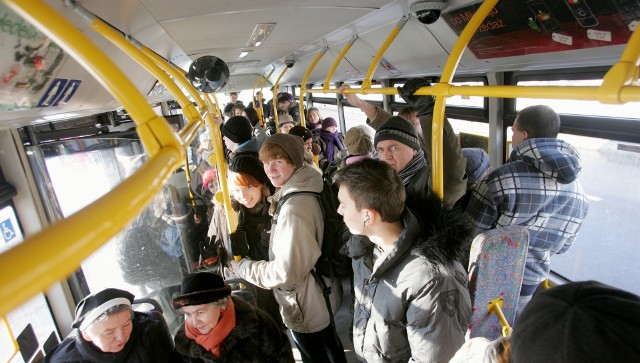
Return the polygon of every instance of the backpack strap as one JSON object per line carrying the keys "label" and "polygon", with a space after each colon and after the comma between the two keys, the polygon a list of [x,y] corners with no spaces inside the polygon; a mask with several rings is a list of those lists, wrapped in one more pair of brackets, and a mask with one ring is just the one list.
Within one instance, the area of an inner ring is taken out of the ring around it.
{"label": "backpack strap", "polygon": [[[282,207],[287,200],[296,195],[300,195],[304,194],[309,195],[313,195],[317,197],[322,211],[324,213],[321,200],[321,193],[314,192],[308,191],[298,191],[296,192],[292,192],[287,194],[283,196],[281,200],[278,201],[278,206],[277,204],[276,210],[272,218],[272,225],[277,224],[277,219],[279,215],[281,207]],[[324,219],[324,215],[323,213],[323,217]]]}

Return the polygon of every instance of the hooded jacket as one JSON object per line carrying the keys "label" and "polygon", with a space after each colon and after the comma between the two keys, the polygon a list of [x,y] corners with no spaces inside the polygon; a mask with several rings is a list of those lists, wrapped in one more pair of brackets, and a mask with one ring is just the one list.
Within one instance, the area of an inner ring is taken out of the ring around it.
{"label": "hooded jacket", "polygon": [[172,363],[178,361],[178,356],[175,352],[173,342],[165,321],[161,316],[139,312],[134,312],[132,332],[128,341],[119,353],[105,353],[83,338],[81,333],[76,329],[46,356],[45,362],[58,363],[72,363],[88,362],[101,363],[122,362],[145,363]]}
{"label": "hooded jacket", "polygon": [[531,138],[524,141],[513,150],[508,163],[493,170],[473,191],[467,208],[467,212],[477,227],[484,230],[514,225],[521,225],[528,228],[530,236],[523,285],[537,285],[547,277],[550,270],[550,255],[566,252],[573,242],[588,211],[588,203],[578,178],[581,168],[579,152],[563,140],[552,138]]}
{"label": "hooded jacket", "polygon": [[294,362],[292,349],[286,334],[277,327],[267,314],[239,298],[232,296],[236,318],[236,326],[222,344],[221,348],[220,357],[216,358],[208,351],[194,340],[189,339],[185,334],[184,323],[175,335],[176,350],[182,357],[182,362],[197,363],[230,362],[268,362],[281,363]]}
{"label": "hooded jacket", "polygon": [[459,261],[468,250],[474,229],[460,210],[443,207],[442,200],[431,191],[421,197],[421,208],[414,213],[406,207],[402,217],[404,228],[399,239],[391,250],[383,254],[373,263],[374,246],[368,240],[356,237],[349,242],[349,255],[353,258],[355,290],[356,297],[353,330],[354,349],[359,357],[369,362],[448,362],[463,343],[471,315],[471,304],[466,270]]}
{"label": "hooded jacket", "polygon": [[[322,241],[324,229],[324,219],[318,199],[313,195],[303,195],[292,196],[281,208],[276,223],[272,225],[269,247],[269,261],[254,261],[243,258],[238,265],[238,275],[250,283],[263,288],[272,289],[286,326],[296,332],[303,333],[315,333],[327,327],[331,323],[322,291],[310,273],[321,254],[320,244]],[[323,187],[322,175],[308,165],[304,165],[295,171],[288,181],[270,198],[270,214],[274,215],[278,202],[288,193],[299,191],[321,192]],[[342,290],[339,279],[325,279],[327,286],[333,287],[330,299],[334,312],[340,306]]]}

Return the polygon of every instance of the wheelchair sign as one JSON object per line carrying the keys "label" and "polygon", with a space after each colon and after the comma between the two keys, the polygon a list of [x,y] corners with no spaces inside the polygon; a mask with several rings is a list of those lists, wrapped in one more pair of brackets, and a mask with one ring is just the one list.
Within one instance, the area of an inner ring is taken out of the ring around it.
{"label": "wheelchair sign", "polygon": [[16,233],[13,224],[12,224],[10,219],[6,219],[0,223],[0,228],[3,238],[5,242],[9,242],[16,237]]}
{"label": "wheelchair sign", "polygon": [[[0,210],[0,230],[1,240],[8,244],[9,243],[18,243],[22,241],[22,233],[19,226],[14,210],[10,205],[1,209]],[[0,250],[1,252],[4,246],[0,246]]]}

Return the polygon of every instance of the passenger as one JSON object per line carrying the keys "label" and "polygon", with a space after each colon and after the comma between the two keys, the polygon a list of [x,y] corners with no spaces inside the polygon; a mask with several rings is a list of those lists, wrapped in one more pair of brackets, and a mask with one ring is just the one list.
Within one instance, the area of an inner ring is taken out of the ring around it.
{"label": "passenger", "polygon": [[399,116],[405,119],[411,123],[416,129],[421,137],[423,137],[422,129],[420,124],[420,120],[417,114],[417,111],[411,106],[405,106],[399,110],[398,116]]}
{"label": "passenger", "polygon": [[278,110],[282,110],[291,116],[293,120],[296,124],[300,123],[300,113],[299,104],[295,100],[292,95],[288,93],[284,93],[279,95],[277,99]]}
{"label": "passenger", "polygon": [[230,151],[229,160],[231,160],[237,155],[247,153],[257,155],[261,145],[259,144],[258,140],[252,137],[253,129],[248,119],[243,116],[233,116],[222,125],[220,130],[226,147]]}
{"label": "passenger", "polygon": [[313,147],[313,135],[311,131],[307,128],[300,125],[296,125],[290,129],[289,134],[302,137],[305,150],[305,161],[308,165],[313,166],[313,165],[317,166],[313,159],[314,154],[312,153]]}
{"label": "passenger", "polygon": [[550,259],[553,254],[566,252],[571,246],[588,211],[588,204],[578,177],[581,169],[579,152],[566,142],[557,138],[560,127],[560,118],[549,106],[538,105],[525,108],[519,112],[512,128],[513,132],[512,141],[513,150],[507,163],[493,170],[474,189],[466,210],[475,225],[482,230],[486,230],[513,225],[520,225],[529,228],[530,239],[518,309],[518,312],[522,311],[540,283],[547,278],[550,268]]}
{"label": "passenger", "polygon": [[318,108],[314,107],[310,107],[307,112],[306,123],[307,128],[311,130],[322,129],[322,124],[321,124],[323,119]]}
{"label": "passenger", "polygon": [[232,112],[233,111],[233,107],[237,104],[242,104],[242,100],[238,100],[238,93],[236,92],[231,92],[229,95],[231,100],[230,101],[225,107],[223,113],[225,116],[229,117],[234,116]]}
{"label": "passenger", "polygon": [[489,165],[489,156],[482,148],[463,148],[462,151],[463,155],[467,161],[466,165],[467,183],[467,191],[465,195],[456,202],[456,204],[465,210],[471,195],[474,188],[480,181],[486,177],[490,170]]}
{"label": "passenger", "polygon": [[336,158],[335,158],[344,148],[343,140],[343,136],[337,131],[337,123],[335,119],[331,117],[326,117],[322,122],[322,128],[319,132],[319,135],[324,144],[323,152],[326,159],[329,164],[333,163]]}
{"label": "passenger", "polygon": [[[452,205],[465,194],[467,182],[465,171],[465,160],[463,156],[456,136],[448,120],[445,117],[443,128],[443,150],[444,196],[445,202]],[[399,95],[411,106],[415,109],[420,121],[422,136],[419,144],[424,146],[425,157],[431,165],[432,131],[433,107],[435,102],[432,96],[413,96],[414,92],[424,86],[431,85],[425,78],[417,78],[408,81],[402,88],[398,88]],[[352,106],[360,108],[368,118],[367,123],[376,130],[391,117],[390,113],[361,99],[356,94],[342,94]],[[340,88],[341,92],[348,88],[348,85],[344,85]]]}
{"label": "passenger", "polygon": [[[238,214],[238,230],[244,231],[249,249],[247,256],[253,260],[269,261],[269,233],[271,229],[271,217],[269,213],[269,204],[267,200],[273,193],[274,189],[266,175],[261,161],[256,157],[248,155],[241,155],[233,159],[229,169],[229,191],[233,198],[232,202],[233,208]],[[268,313],[281,329],[285,329],[279,310],[279,306],[276,302],[272,291],[251,285],[249,285],[254,296],[258,307]]]}
{"label": "passenger", "polygon": [[72,362],[165,362],[169,363],[176,362],[179,358],[174,349],[174,345],[166,323],[161,314],[152,314],[134,311],[131,306],[134,300],[134,295],[126,291],[113,288],[107,288],[95,294],[91,294],[84,298],[76,307],[76,317],[72,325],[74,329],[70,335],[66,338],[45,357],[45,361],[53,363]]}
{"label": "passenger", "polygon": [[407,197],[406,202],[407,206],[414,209],[419,207],[418,201],[420,196],[431,190],[431,170],[425,158],[424,153],[420,146],[418,134],[414,127],[406,120],[398,116],[393,116],[386,122],[379,127],[375,135],[374,142],[374,148],[377,150],[379,159],[387,163],[398,173],[402,180],[405,188]]}
{"label": "passenger", "polygon": [[279,114],[278,121],[279,125],[280,133],[287,134],[289,133],[289,130],[298,124],[289,114]]}
{"label": "passenger", "polygon": [[243,114],[246,108],[243,103],[238,103],[233,107],[232,112],[232,116],[244,116]]}
{"label": "passenger", "polygon": [[[334,333],[322,291],[311,272],[321,253],[320,246],[324,230],[324,220],[320,203],[314,195],[303,194],[294,196],[282,206],[271,229],[270,238],[269,261],[255,261],[244,258],[239,262],[231,261],[232,267],[238,276],[255,285],[273,290],[285,324],[290,330],[304,362],[345,362],[346,358],[338,336]],[[270,199],[271,205],[270,213],[274,213],[277,205],[284,196],[292,192],[305,191],[319,193],[323,188],[322,176],[304,163],[304,150],[301,138],[286,134],[277,134],[268,138],[260,150],[260,158],[263,162],[266,174],[277,190]],[[337,310],[341,301],[341,287],[339,279],[325,279],[328,286],[332,287],[330,298],[332,307]]]}
{"label": "passenger", "polygon": [[569,283],[538,292],[524,310],[513,329],[513,333],[510,338],[503,338],[490,342],[484,338],[474,338],[465,344],[450,363],[474,362],[492,362],[507,363],[511,361],[529,363],[594,362],[640,362],[640,349],[638,345],[638,331],[637,327],[640,323],[640,296],[594,281],[570,282]]}
{"label": "passenger", "polygon": [[277,86],[272,86],[271,90],[273,97],[266,104],[269,110],[269,114],[265,113],[264,115],[265,119],[273,119],[274,115],[274,111],[276,110],[278,96],[279,94],[279,90]]}
{"label": "passenger", "polygon": [[256,109],[260,108],[261,103],[262,105],[263,116],[265,120],[268,118],[271,113],[270,107],[266,102],[266,101],[262,96],[262,91],[257,91],[253,101],[249,104],[248,109]]}
{"label": "passenger", "polygon": [[346,153],[342,160],[343,160],[342,166],[350,165],[352,163],[365,158],[373,158],[373,138],[372,136],[373,132],[370,132],[371,128],[363,125],[353,127],[346,132],[344,136],[344,142]]}
{"label": "passenger", "polygon": [[294,362],[291,346],[285,333],[279,329],[270,317],[264,312],[241,299],[231,295],[231,286],[225,285],[221,275],[209,272],[197,272],[183,277],[180,294],[172,299],[172,307],[185,314],[185,322],[175,335],[176,350],[182,357],[182,362]]}
{"label": "passenger", "polygon": [[351,233],[368,237],[372,243],[362,243],[363,239],[351,239],[348,245],[353,262],[356,300],[353,327],[354,348],[359,358],[368,362],[447,362],[462,345],[470,321],[471,307],[466,269],[457,261],[468,246],[473,229],[459,211],[444,207],[441,199],[433,191],[422,198],[425,216],[420,219],[405,207],[405,193],[402,180],[388,164],[378,160],[364,159],[339,170],[334,179],[339,188],[338,196],[340,204],[338,209]]}
{"label": "passenger", "polygon": [[252,134],[255,139],[257,144],[261,145],[266,139],[268,137],[266,129],[261,125],[258,114],[256,110],[252,108],[247,108],[244,112],[243,116],[245,116],[250,122],[253,128],[253,132]]}

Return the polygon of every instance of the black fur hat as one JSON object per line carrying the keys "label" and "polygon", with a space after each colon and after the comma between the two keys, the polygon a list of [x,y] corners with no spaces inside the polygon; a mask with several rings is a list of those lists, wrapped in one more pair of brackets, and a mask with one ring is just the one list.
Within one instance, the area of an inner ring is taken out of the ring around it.
{"label": "black fur hat", "polygon": [[183,278],[181,285],[181,291],[179,295],[174,295],[172,302],[173,309],[178,309],[184,306],[207,304],[221,299],[231,294],[231,287],[224,284],[223,278],[218,274],[210,272],[197,272],[188,275]]}

